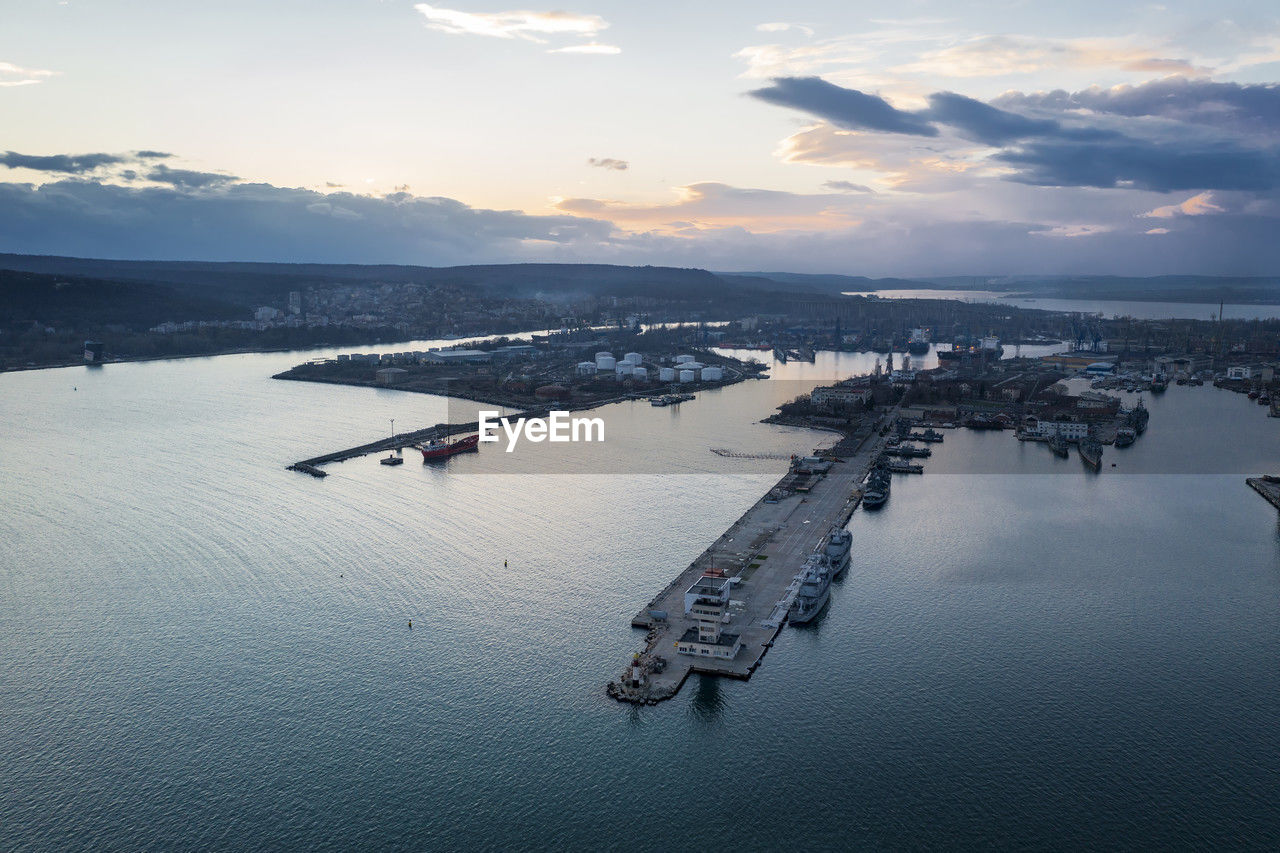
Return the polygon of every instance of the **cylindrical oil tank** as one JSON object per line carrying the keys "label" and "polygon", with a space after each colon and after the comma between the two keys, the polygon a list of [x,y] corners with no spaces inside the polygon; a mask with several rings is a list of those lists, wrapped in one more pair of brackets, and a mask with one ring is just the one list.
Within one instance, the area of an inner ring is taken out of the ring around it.
{"label": "cylindrical oil tank", "polygon": [[695,371],[691,370],[681,370],[679,374],[679,381],[682,383],[686,383],[693,382],[695,378]]}
{"label": "cylindrical oil tank", "polygon": [[602,356],[597,356],[596,363],[597,369],[603,371],[613,371],[616,367],[616,360],[610,355],[604,355]]}
{"label": "cylindrical oil tank", "polygon": [[607,351],[596,352],[595,356],[596,360],[606,357],[612,357],[612,353]]}
{"label": "cylindrical oil tank", "polygon": [[676,369],[668,367],[664,367],[659,369],[659,381],[664,382],[672,382],[676,380]]}
{"label": "cylindrical oil tank", "polygon": [[702,381],[720,381],[723,377],[723,372],[720,367],[710,366],[702,368],[700,376]]}
{"label": "cylindrical oil tank", "polygon": [[632,375],[635,380],[641,382],[646,382],[648,379],[648,372],[646,368],[641,367],[637,367],[632,370]]}
{"label": "cylindrical oil tank", "polygon": [[641,354],[633,352],[630,352],[625,355],[624,359],[637,366],[643,363],[643,358]]}
{"label": "cylindrical oil tank", "polygon": [[677,355],[675,360],[677,364],[682,364],[688,362],[694,361],[694,356],[690,355]]}

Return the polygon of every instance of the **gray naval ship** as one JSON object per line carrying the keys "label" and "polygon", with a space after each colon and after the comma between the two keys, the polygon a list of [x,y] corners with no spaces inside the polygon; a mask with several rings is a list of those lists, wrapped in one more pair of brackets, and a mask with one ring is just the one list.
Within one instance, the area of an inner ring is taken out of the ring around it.
{"label": "gray naval ship", "polygon": [[823,551],[832,565],[832,579],[839,579],[849,567],[851,559],[852,534],[849,530],[838,528],[832,528],[824,545]]}
{"label": "gray naval ship", "polygon": [[821,611],[828,601],[833,572],[831,564],[825,554],[815,553],[809,556],[800,574],[801,581],[798,593],[792,603],[789,613],[789,621],[793,624],[801,624],[809,622]]}
{"label": "gray naval ship", "polygon": [[831,581],[845,572],[850,564],[852,534],[846,530],[833,528],[819,551],[809,556],[802,570],[800,588],[789,610],[789,619],[794,625],[810,622],[823,608],[829,599]]}

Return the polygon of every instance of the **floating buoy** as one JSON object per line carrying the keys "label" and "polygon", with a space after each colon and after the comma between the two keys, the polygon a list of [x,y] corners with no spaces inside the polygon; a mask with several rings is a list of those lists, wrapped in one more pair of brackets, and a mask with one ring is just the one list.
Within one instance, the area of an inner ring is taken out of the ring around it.
{"label": "floating buoy", "polygon": [[409,629],[412,630],[413,625],[412,620],[409,620],[408,625]]}
{"label": "floating buoy", "polygon": [[504,567],[505,569],[508,565],[508,561],[504,559]]}

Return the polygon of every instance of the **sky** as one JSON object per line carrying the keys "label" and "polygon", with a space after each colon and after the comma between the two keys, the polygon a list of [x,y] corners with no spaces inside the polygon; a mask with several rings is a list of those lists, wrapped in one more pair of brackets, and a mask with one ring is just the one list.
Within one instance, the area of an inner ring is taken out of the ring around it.
{"label": "sky", "polygon": [[534,261],[623,263],[884,276],[1062,274],[1280,275],[1280,8],[1273,2],[802,2],[632,2],[505,0],[270,0],[197,3],[180,0],[6,0],[0,51],[0,251],[118,258],[452,264]]}

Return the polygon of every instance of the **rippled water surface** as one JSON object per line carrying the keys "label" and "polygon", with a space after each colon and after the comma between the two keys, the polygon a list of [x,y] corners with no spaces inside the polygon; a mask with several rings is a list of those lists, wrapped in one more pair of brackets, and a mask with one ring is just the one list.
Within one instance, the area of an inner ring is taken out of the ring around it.
{"label": "rippled water surface", "polygon": [[[745,382],[672,410],[631,402],[602,409],[611,441],[546,473],[504,473],[504,456],[490,450],[435,466],[380,467],[374,456],[333,466],[324,481],[283,470],[288,461],[378,437],[393,416],[401,429],[442,420],[446,401],[425,395],[269,380],[303,356],[273,353],[0,375],[0,731],[0,849],[577,847],[658,848],[1269,845],[1280,844],[1280,534],[1275,510],[1242,484],[1244,475],[1276,469],[1280,423],[1239,394],[1179,387],[1151,400],[1151,430],[1127,452],[1108,447],[1101,476],[1002,434],[950,431],[921,477],[899,477],[883,511],[854,514],[855,564],[816,624],[785,632],[750,683],[693,678],[673,702],[641,710],[612,703],[602,689],[641,640],[628,618],[757,498],[787,463],[716,458],[709,447],[778,452],[806,450],[824,436],[755,423],[795,389],[793,382]],[[874,356],[822,354],[818,364],[775,368],[774,377],[801,383],[868,369]],[[663,476],[627,466],[638,454],[663,460]]]}

